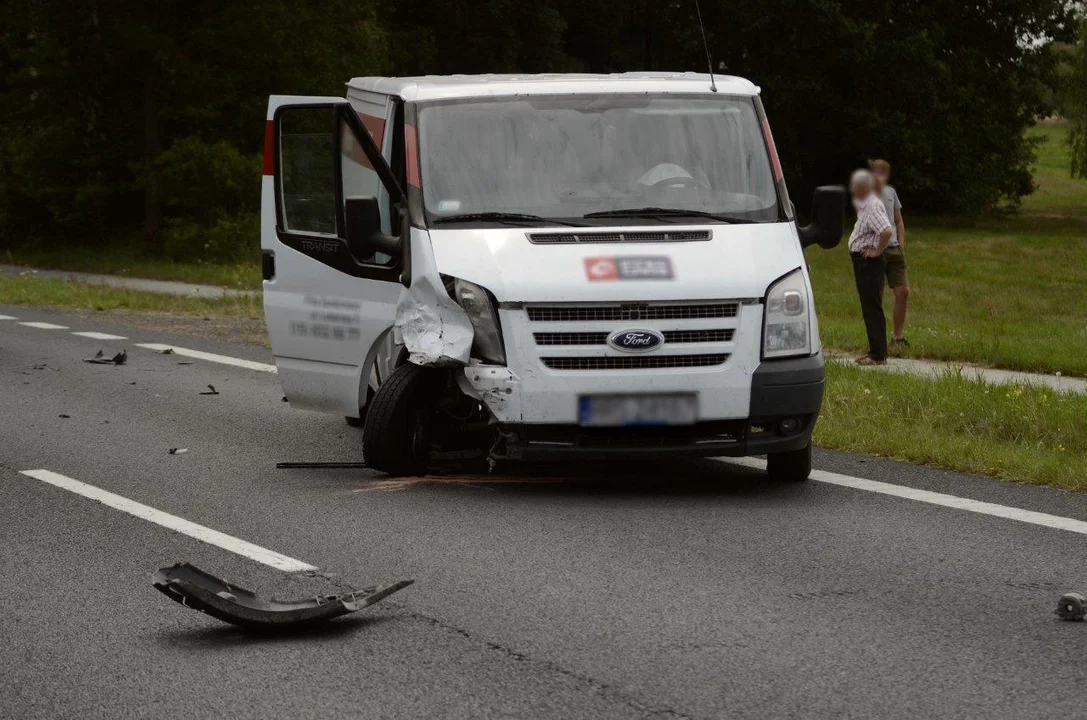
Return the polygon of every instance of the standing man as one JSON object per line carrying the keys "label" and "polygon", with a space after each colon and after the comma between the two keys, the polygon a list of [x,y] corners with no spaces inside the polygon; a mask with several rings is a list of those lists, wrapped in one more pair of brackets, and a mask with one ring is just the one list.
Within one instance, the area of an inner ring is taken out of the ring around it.
{"label": "standing man", "polygon": [[861,169],[854,172],[849,183],[858,219],[849,239],[849,249],[869,345],[869,353],[858,359],[857,363],[865,366],[886,364],[887,348],[886,322],[882,305],[883,286],[886,269],[883,254],[893,233],[893,229],[882,201],[875,191],[874,178],[870,171]]}
{"label": "standing man", "polygon": [[909,345],[904,335],[904,326],[910,289],[908,282],[906,261],[904,249],[905,243],[905,230],[901,202],[894,188],[889,185],[891,166],[886,160],[877,159],[868,162],[874,177],[876,190],[884,204],[887,215],[893,226],[893,233],[884,254],[886,262],[886,278],[894,296],[892,345],[905,347]]}

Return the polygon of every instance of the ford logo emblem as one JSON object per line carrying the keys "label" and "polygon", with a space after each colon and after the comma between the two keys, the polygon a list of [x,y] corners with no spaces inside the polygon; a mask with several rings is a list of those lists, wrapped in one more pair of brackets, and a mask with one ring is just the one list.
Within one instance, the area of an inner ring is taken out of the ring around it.
{"label": "ford logo emblem", "polygon": [[664,344],[664,337],[660,333],[650,330],[624,330],[612,334],[608,340],[609,344],[616,349],[629,352],[644,352],[656,349]]}

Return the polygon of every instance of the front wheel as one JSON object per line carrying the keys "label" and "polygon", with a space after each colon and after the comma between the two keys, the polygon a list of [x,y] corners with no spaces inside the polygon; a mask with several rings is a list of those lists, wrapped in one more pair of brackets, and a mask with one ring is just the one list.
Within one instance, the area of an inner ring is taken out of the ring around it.
{"label": "front wheel", "polygon": [[426,472],[428,441],[424,434],[441,394],[443,377],[442,372],[408,363],[397,368],[373,396],[365,420],[363,435],[363,454],[367,466],[393,475],[414,475]]}
{"label": "front wheel", "polygon": [[802,482],[808,480],[812,469],[812,445],[810,441],[807,446],[798,450],[768,454],[767,459],[767,474],[772,481],[779,482]]}

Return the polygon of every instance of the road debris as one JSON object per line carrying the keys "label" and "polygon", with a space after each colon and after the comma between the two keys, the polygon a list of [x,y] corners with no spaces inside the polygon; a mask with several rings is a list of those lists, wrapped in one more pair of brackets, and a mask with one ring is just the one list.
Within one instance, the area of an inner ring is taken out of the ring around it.
{"label": "road debris", "polygon": [[1071,621],[1083,621],[1087,612],[1087,599],[1082,594],[1075,592],[1069,592],[1060,597],[1056,611],[1062,620]]}
{"label": "road debris", "polygon": [[70,419],[71,416],[67,414],[59,414],[58,417],[64,419]]}
{"label": "road debris", "polygon": [[170,355],[174,354],[174,350],[171,348],[167,347],[160,351],[160,354],[166,355]]}
{"label": "road debris", "polygon": [[210,389],[208,391],[204,391],[199,393],[201,395],[218,395],[220,394],[213,385],[209,384],[206,386]]}
{"label": "road debris", "polygon": [[171,455],[176,455],[183,454],[188,452],[188,448],[170,448],[167,453]]}
{"label": "road debris", "polygon": [[319,596],[292,601],[265,600],[248,590],[226,582],[186,562],[158,570],[151,579],[154,587],[178,603],[202,612],[230,624],[248,628],[265,630],[288,629],[320,623],[367,607],[412,584],[411,580],[400,581],[387,586],[356,590],[338,595]]}
{"label": "road debris", "polygon": [[123,350],[117,353],[111,357],[107,357],[101,349],[92,357],[83,359],[84,362],[94,364],[114,365],[117,366],[127,363],[127,351]]}

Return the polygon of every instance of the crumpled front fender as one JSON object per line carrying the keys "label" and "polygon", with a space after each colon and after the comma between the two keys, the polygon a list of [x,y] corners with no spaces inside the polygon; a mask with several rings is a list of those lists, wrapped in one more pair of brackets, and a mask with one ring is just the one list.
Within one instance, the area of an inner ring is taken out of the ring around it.
{"label": "crumpled front fender", "polygon": [[411,232],[411,286],[402,290],[397,307],[395,325],[412,363],[422,366],[436,367],[468,364],[474,337],[474,330],[466,313],[447,293],[437,268],[429,236],[425,230],[412,227]]}

